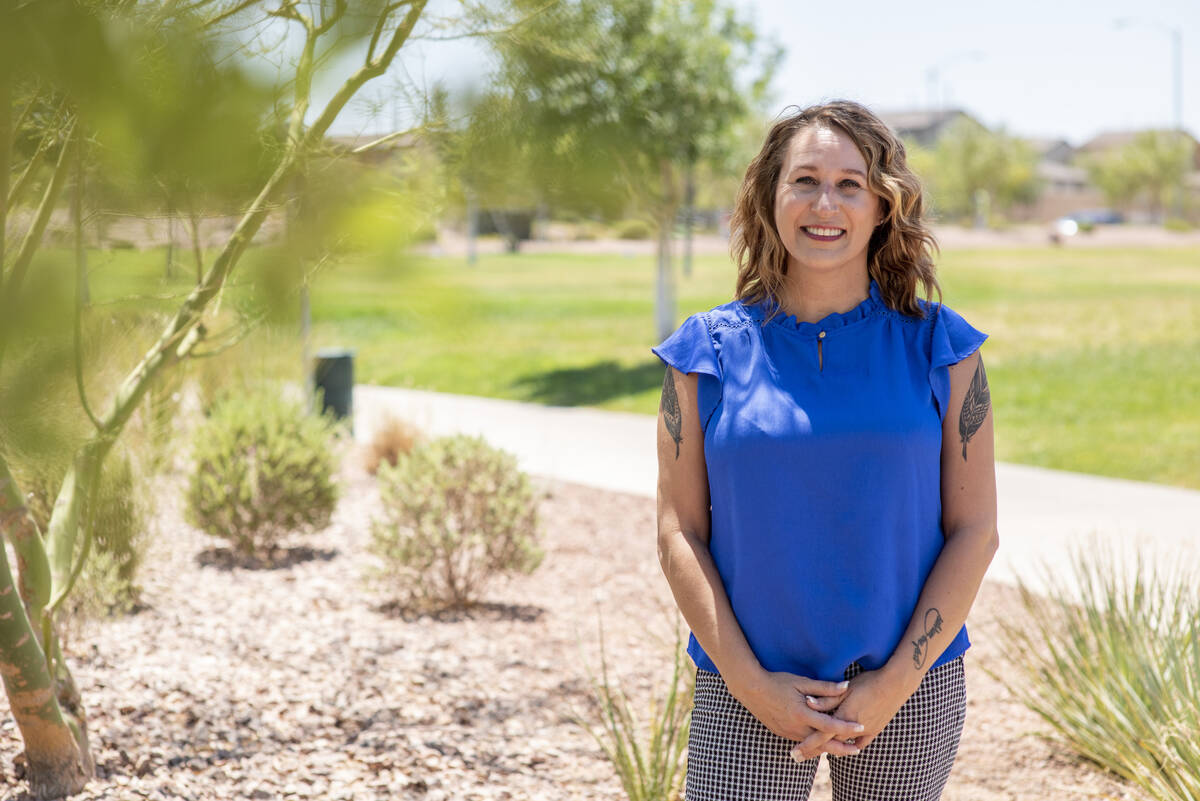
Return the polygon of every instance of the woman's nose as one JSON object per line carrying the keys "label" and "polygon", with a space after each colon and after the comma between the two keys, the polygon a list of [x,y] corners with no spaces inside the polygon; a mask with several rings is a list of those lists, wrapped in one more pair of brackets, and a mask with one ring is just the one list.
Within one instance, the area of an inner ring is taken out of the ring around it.
{"label": "woman's nose", "polygon": [[816,209],[819,211],[835,211],[837,208],[836,200],[832,186],[821,186],[816,202]]}

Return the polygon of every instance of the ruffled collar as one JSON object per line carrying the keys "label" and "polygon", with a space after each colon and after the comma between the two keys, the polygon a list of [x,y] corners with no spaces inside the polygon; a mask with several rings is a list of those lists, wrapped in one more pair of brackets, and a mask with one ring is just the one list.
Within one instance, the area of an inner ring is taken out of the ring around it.
{"label": "ruffled collar", "polygon": [[800,321],[793,315],[780,311],[772,317],[772,313],[777,307],[777,303],[770,298],[751,307],[757,312],[756,316],[762,321],[769,320],[770,324],[775,325],[804,334],[816,335],[823,331],[827,332],[853,324],[863,320],[885,306],[878,284],[872,278],[868,296],[856,306],[845,312],[834,312],[816,322]]}

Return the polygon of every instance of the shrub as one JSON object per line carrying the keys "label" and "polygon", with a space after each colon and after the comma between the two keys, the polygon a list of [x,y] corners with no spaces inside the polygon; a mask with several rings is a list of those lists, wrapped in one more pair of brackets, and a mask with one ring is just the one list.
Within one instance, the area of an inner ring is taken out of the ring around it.
{"label": "shrub", "polygon": [[230,539],[237,550],[246,555],[274,547],[289,532],[306,532],[327,526],[338,498],[334,477],[335,461],[331,446],[332,425],[328,418],[309,415],[300,404],[280,399],[278,392],[261,391],[243,395],[229,395],[215,406],[209,420],[197,430],[194,445],[194,468],[187,491],[187,513],[190,522],[210,535]]}
{"label": "shrub", "polygon": [[488,445],[482,438],[461,435],[436,439],[419,445],[393,466],[382,466],[379,470],[383,515],[373,522],[372,551],[385,563],[379,577],[386,580],[401,602],[411,607],[467,607],[477,602],[485,584],[497,573],[533,571],[543,555],[536,545],[538,512],[528,477],[517,468],[514,456]]}
{"label": "shrub", "polygon": [[629,219],[617,223],[614,227],[614,232],[617,238],[625,240],[646,240],[651,238],[654,232],[650,224],[644,220],[638,219]]}
{"label": "shrub", "polygon": [[648,708],[647,720],[642,721],[633,712],[633,704],[618,682],[610,676],[604,644],[603,630],[600,631],[600,676],[591,676],[593,700],[598,711],[598,722],[575,714],[575,722],[591,734],[613,765],[629,801],[676,801],[680,796],[685,764],[683,757],[686,750],[694,690],[695,673],[689,669],[684,641],[677,626],[672,671],[665,692],[660,689]]}
{"label": "shrub", "polygon": [[1107,555],[1074,554],[1073,582],[1053,584],[1047,598],[1020,587],[1025,613],[1023,622],[1003,625],[1008,653],[1021,655],[1012,660],[1016,678],[999,677],[1077,753],[1142,788],[1153,800],[1178,801],[1200,799],[1200,688],[1200,594],[1192,581],[1168,580],[1147,572],[1139,558],[1131,568]]}
{"label": "shrub", "polygon": [[1178,233],[1186,233],[1193,230],[1193,226],[1188,220],[1177,217],[1169,217],[1164,223],[1164,229],[1169,232]]}
{"label": "shrub", "polygon": [[409,453],[420,439],[420,433],[412,424],[389,415],[375,431],[367,448],[364,465],[369,474],[376,475],[383,462],[394,467],[400,458]]}

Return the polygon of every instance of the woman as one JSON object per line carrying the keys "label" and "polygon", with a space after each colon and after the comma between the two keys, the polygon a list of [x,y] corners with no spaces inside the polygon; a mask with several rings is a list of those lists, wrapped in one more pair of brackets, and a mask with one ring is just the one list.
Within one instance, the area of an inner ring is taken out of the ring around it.
{"label": "woman", "polygon": [[991,401],[979,348],[985,337],[947,307],[917,299],[918,282],[927,296],[938,291],[920,184],[906,164],[904,146],[875,115],[859,104],[838,101],[802,110],[777,122],[745,175],[733,217],[733,250],[738,266],[736,300],[689,319],[654,352],[667,364],[659,423],[659,558],[675,598],[691,629],[689,652],[698,668],[689,744],[686,797],[691,801],[807,798],[821,753],[828,754],[835,800],[937,799],[956,755],[965,709],[962,655],[969,645],[964,622],[997,545]]}

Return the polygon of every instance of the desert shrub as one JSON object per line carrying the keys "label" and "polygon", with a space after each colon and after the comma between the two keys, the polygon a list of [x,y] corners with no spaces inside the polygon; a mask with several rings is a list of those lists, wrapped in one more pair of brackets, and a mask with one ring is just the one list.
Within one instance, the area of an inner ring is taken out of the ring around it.
{"label": "desert shrub", "polygon": [[651,238],[654,232],[650,224],[644,220],[638,219],[628,219],[617,223],[614,227],[614,233],[617,238],[625,240],[646,240]]}
{"label": "desert shrub", "polygon": [[1077,753],[1140,787],[1150,798],[1165,801],[1194,801],[1200,797],[1200,690],[1200,592],[1193,581],[1165,578],[1148,571],[1139,560],[1124,563],[1106,554],[1080,551],[1073,556],[1073,576],[1051,585],[1048,595],[1039,595],[1024,586],[1020,588],[1025,614],[1019,622],[1005,624],[1006,652],[1014,655],[1011,674],[999,677]]}
{"label": "desert shrub", "polygon": [[688,665],[689,660],[680,631],[677,627],[671,674],[665,688],[658,687],[649,705],[644,719],[634,713],[635,705],[609,670],[602,628],[599,639],[599,675],[591,674],[593,712],[591,716],[576,714],[573,719],[595,739],[613,766],[629,801],[676,801],[680,798],[685,765],[683,757],[687,747],[695,675]]}
{"label": "desert shrub", "polygon": [[379,473],[383,514],[373,522],[371,549],[384,563],[378,575],[403,604],[413,607],[467,607],[477,602],[487,581],[498,573],[533,571],[543,555],[537,547],[537,509],[529,478],[518,469],[514,456],[489,445],[481,438],[460,435],[435,439],[419,445],[393,466],[381,466]]}
{"label": "desert shrub", "polygon": [[[147,533],[148,516],[145,478],[138,474],[128,454],[117,452],[109,455],[103,463],[92,504],[81,513],[81,523],[90,520],[92,531],[92,545],[76,583],[60,609],[61,618],[69,627],[86,621],[129,613],[138,603],[140,591],[136,578],[149,540]],[[27,495],[28,509],[42,532],[47,531],[54,504],[67,470],[67,462],[44,457],[27,465],[15,465],[18,483]],[[82,548],[82,531],[76,548]]]}
{"label": "desert shrub", "polygon": [[264,390],[243,395],[229,395],[214,407],[209,420],[196,431],[193,451],[194,467],[186,493],[188,521],[210,535],[230,540],[238,551],[246,555],[274,547],[290,532],[307,532],[327,526],[337,501],[332,425],[328,418],[309,415],[300,404],[282,399],[278,393]]}
{"label": "desert shrub", "polygon": [[571,236],[572,241],[583,242],[590,241],[594,241],[601,238],[604,233],[604,229],[602,225],[590,221],[586,221],[578,224],[574,229]]}
{"label": "desert shrub", "polygon": [[385,463],[394,467],[400,458],[410,452],[420,439],[420,431],[409,422],[388,415],[375,431],[367,448],[364,463],[366,469],[371,475],[376,475],[381,465]]}

